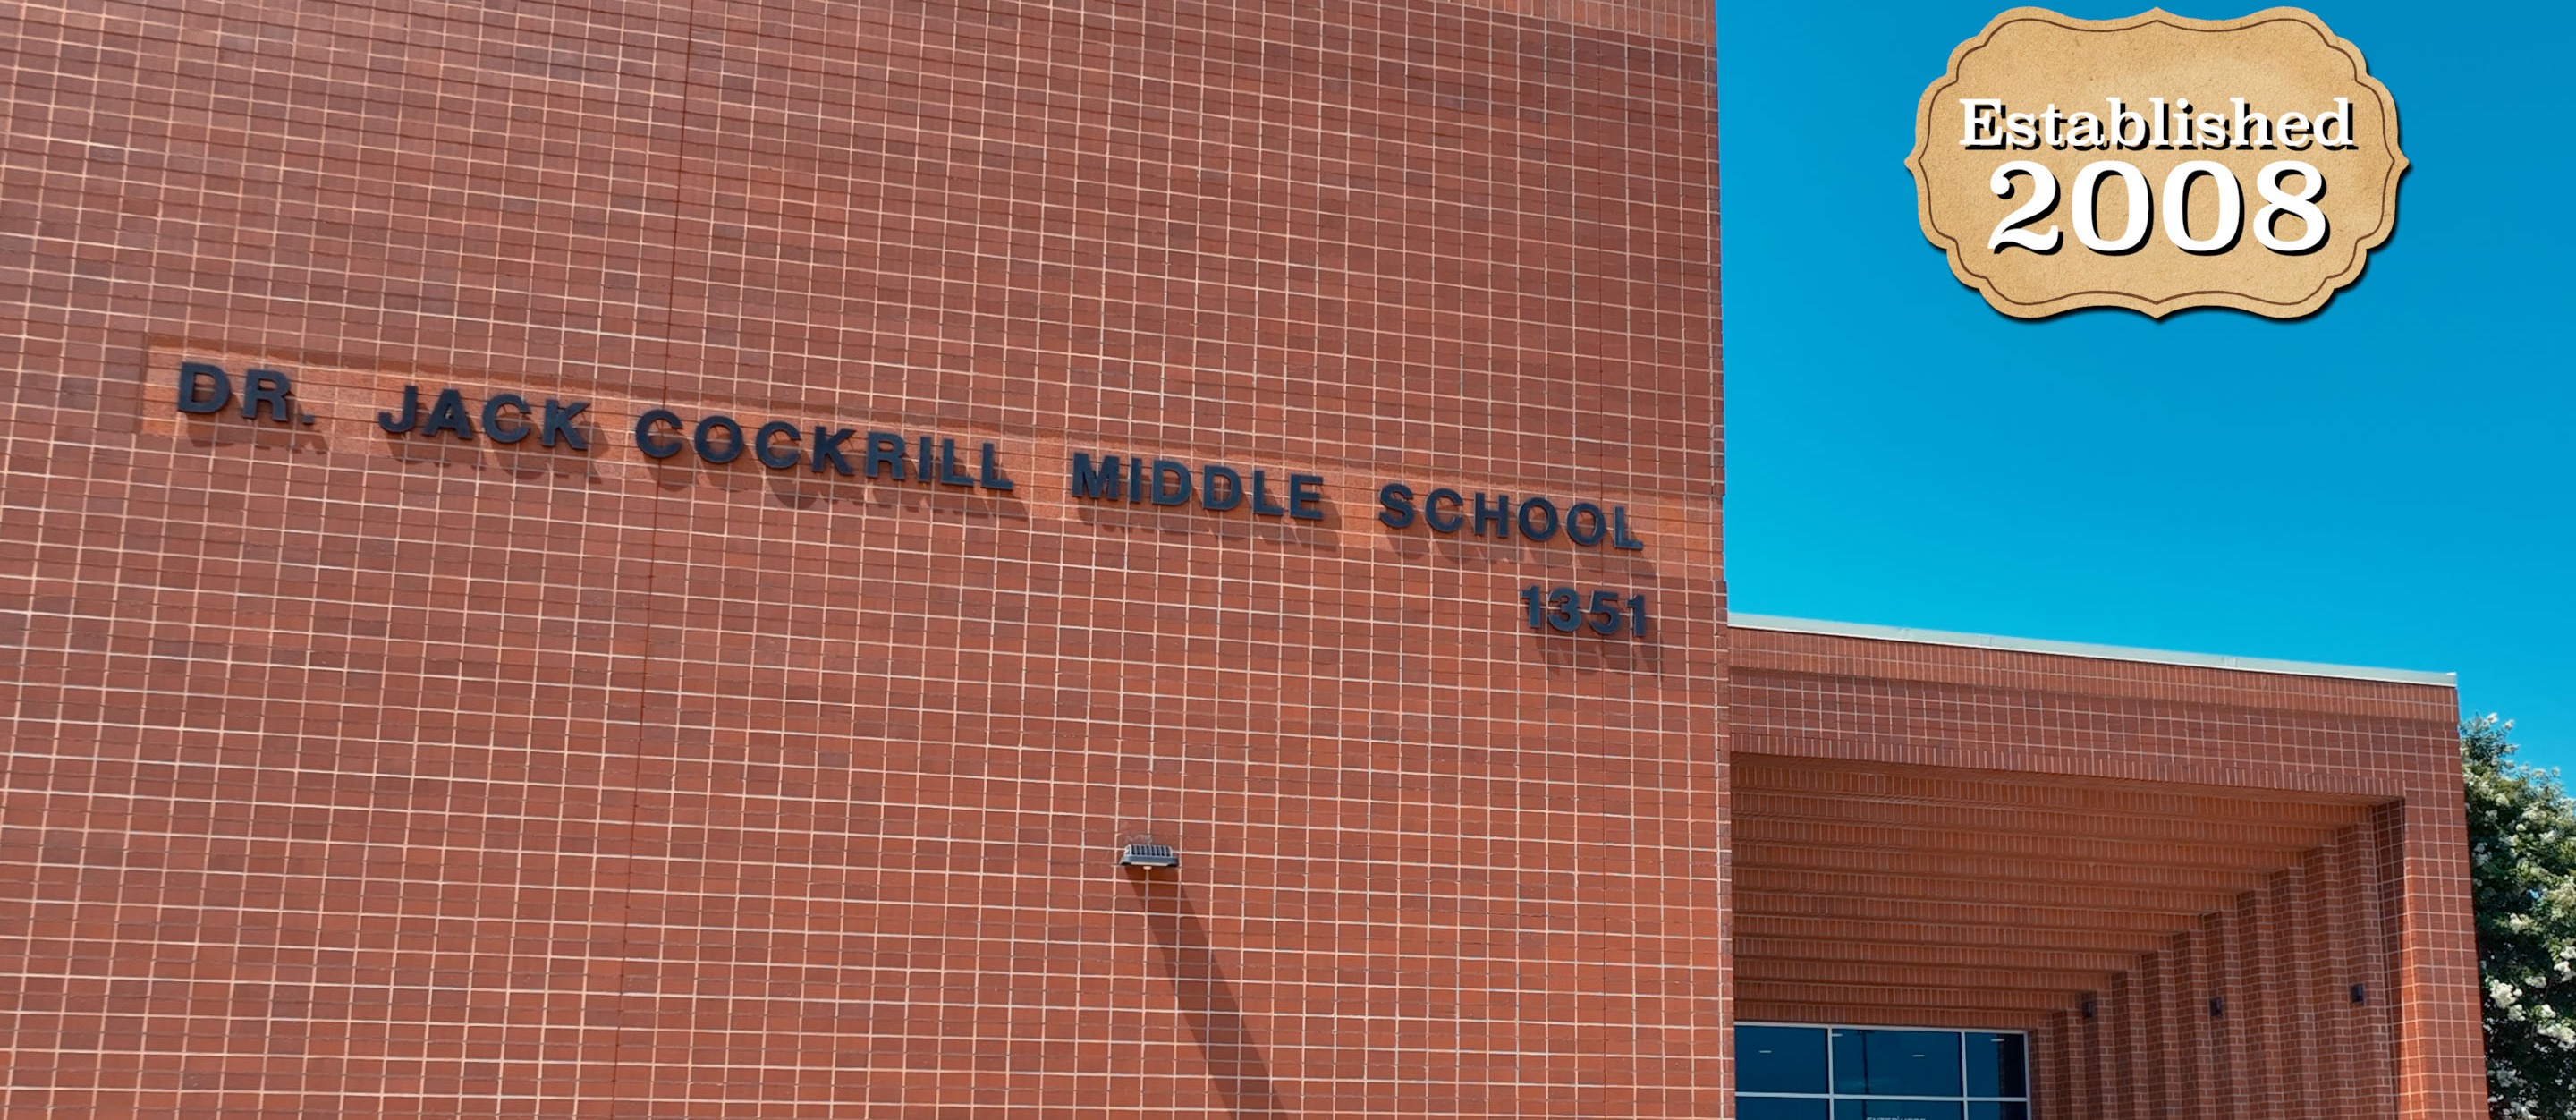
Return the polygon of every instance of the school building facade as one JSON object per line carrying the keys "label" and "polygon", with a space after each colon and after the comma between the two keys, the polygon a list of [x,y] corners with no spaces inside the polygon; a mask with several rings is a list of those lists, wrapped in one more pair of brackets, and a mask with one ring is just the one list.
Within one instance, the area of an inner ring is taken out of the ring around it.
{"label": "school building facade", "polygon": [[0,1013],[11,1056],[0,1111],[12,1115],[1869,1117],[2482,1116],[2484,1100],[2453,691],[2447,678],[1728,616],[1722,564],[1718,133],[1712,13],[1682,0],[1250,0],[1244,3],[32,0],[0,13],[0,354]]}

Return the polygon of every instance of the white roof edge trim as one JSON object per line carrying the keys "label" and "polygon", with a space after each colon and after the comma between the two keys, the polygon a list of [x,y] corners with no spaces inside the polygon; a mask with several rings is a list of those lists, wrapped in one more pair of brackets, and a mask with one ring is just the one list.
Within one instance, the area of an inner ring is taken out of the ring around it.
{"label": "white roof edge trim", "polygon": [[2048,654],[2098,659],[2457,688],[2456,673],[2339,665],[1952,632],[1737,613],[1729,616],[1730,627]]}

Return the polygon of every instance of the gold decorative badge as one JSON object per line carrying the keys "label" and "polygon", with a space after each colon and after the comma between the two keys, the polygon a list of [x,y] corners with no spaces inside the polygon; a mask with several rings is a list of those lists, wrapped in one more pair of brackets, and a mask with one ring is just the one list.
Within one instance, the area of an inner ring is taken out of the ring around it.
{"label": "gold decorative badge", "polygon": [[1946,252],[1953,272],[2006,315],[2036,318],[2085,307],[2122,307],[2158,317],[2189,307],[2218,306],[2285,318],[2312,313],[2363,272],[2366,256],[2393,232],[2399,181],[2405,169],[2394,101],[2355,48],[2306,11],[2281,7],[2222,22],[2191,19],[2156,10],[2117,21],[2080,20],[2035,7],[2006,11],[1952,53],[1948,73],[1928,86],[1919,106],[1915,149],[1906,162],[1916,179],[1922,232]]}

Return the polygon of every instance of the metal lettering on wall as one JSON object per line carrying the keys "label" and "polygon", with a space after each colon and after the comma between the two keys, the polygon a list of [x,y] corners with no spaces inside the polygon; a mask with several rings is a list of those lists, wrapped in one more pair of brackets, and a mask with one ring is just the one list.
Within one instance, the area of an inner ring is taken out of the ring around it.
{"label": "metal lettering on wall", "polygon": [[[1018,488],[998,443],[721,413],[689,415],[665,406],[638,411],[630,433],[633,449],[651,461],[690,459],[717,468],[747,460],[767,469],[1002,494]],[[1071,499],[1308,522],[1325,521],[1328,479],[1321,474],[1076,450],[1068,455],[1066,493]],[[1471,491],[1394,480],[1377,486],[1377,520],[1387,532],[1627,551],[1645,550],[1623,503]],[[398,439],[517,445],[532,440],[543,448],[589,454],[593,430],[583,424],[592,402],[500,392],[473,397],[458,387],[408,383],[373,419],[376,430]],[[318,417],[299,404],[292,374],[272,367],[234,371],[212,361],[179,361],[171,404],[182,415],[309,428]],[[1628,590],[1530,584],[1518,594],[1527,628],[1542,634],[1644,639],[1652,633],[1648,596]]]}

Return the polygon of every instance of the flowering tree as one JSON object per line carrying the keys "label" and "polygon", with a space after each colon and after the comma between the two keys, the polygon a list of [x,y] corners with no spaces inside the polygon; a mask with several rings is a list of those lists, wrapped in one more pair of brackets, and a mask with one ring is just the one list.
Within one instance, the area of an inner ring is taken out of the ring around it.
{"label": "flowering tree", "polygon": [[2491,715],[2465,723],[2461,730],[2490,1090],[2490,1112],[2498,1120],[2576,1120],[2576,809],[2553,770],[2540,770],[2514,761],[2515,746],[2506,739],[2512,725]]}

